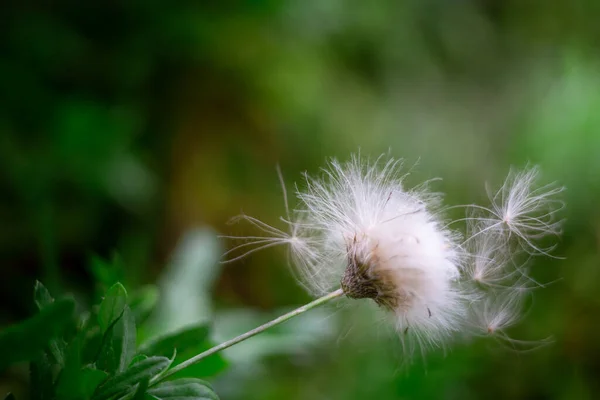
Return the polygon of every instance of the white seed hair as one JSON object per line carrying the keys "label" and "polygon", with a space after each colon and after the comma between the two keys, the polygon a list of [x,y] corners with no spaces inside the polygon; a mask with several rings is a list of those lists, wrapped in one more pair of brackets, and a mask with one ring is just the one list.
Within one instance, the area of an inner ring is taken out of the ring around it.
{"label": "white seed hair", "polygon": [[492,230],[485,232],[490,226],[490,222],[474,219],[468,221],[467,228],[467,237],[472,238],[464,245],[467,250],[467,255],[470,259],[466,264],[465,270],[472,281],[477,284],[492,287],[502,287],[511,284],[513,279],[518,276],[520,271],[516,268],[512,269],[508,268],[511,262],[511,259],[514,254],[514,250],[506,243],[506,239],[502,232]]}
{"label": "white seed hair", "polygon": [[551,247],[543,248],[535,241],[548,234],[559,234],[559,223],[555,219],[555,214],[562,204],[553,197],[563,189],[553,184],[534,188],[540,170],[535,167],[519,172],[511,171],[501,188],[490,197],[491,207],[470,205],[467,220],[466,239],[457,231],[450,230],[440,211],[441,195],[429,191],[426,184],[410,189],[405,187],[401,160],[381,156],[373,161],[354,155],[349,162],[341,163],[333,159],[317,178],[305,175],[305,187],[297,190],[298,207],[290,212],[281,173],[278,169],[286,206],[286,217],[281,219],[290,229],[283,231],[247,215],[240,216],[236,220],[245,220],[263,232],[266,236],[225,236],[246,241],[228,251],[228,255],[243,249],[244,253],[228,260],[235,261],[255,251],[282,244],[289,245],[291,260],[298,279],[313,295],[319,296],[341,287],[348,298],[370,298],[394,317],[394,322],[404,347],[408,352],[446,346],[453,337],[468,334],[475,336],[490,335],[505,342],[523,343],[510,338],[505,331],[521,319],[523,299],[535,282],[527,274],[527,269],[516,259],[522,249],[534,255],[547,255]]}
{"label": "white seed hair", "polygon": [[508,236],[515,235],[524,249],[534,254],[550,255],[549,253],[555,246],[543,248],[535,242],[545,236],[550,235],[559,235],[561,222],[555,218],[557,212],[564,208],[564,203],[554,197],[564,189],[554,183],[535,188],[535,183],[539,175],[539,167],[531,167],[521,171],[511,170],[501,188],[494,194],[488,189],[488,194],[492,204],[490,208],[472,205],[474,209],[480,210],[480,216],[476,219],[487,222],[488,226],[480,232],[483,233],[491,230],[500,231]]}

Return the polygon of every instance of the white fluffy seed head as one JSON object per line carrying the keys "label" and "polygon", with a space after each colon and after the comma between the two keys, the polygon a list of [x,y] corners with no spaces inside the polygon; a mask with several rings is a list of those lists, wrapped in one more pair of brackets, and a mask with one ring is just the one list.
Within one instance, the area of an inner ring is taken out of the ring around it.
{"label": "white fluffy seed head", "polygon": [[257,250],[281,244],[289,245],[291,259],[300,282],[315,295],[322,295],[341,287],[348,298],[368,298],[393,315],[396,327],[408,349],[444,346],[455,333],[490,334],[509,340],[504,331],[517,322],[521,315],[522,298],[533,281],[516,259],[520,246],[538,254],[546,254],[548,249],[541,249],[534,240],[548,233],[557,233],[558,226],[554,219],[557,203],[553,198],[561,189],[550,185],[534,190],[533,183],[539,172],[534,168],[519,173],[511,172],[501,189],[491,196],[492,207],[468,206],[476,211],[466,218],[468,227],[464,241],[459,233],[448,230],[439,213],[440,196],[427,190],[426,185],[411,189],[405,188],[400,161],[382,157],[370,162],[357,156],[344,164],[333,159],[318,178],[306,177],[305,188],[297,190],[298,206],[292,214],[287,208],[287,195],[284,190],[287,217],[281,219],[289,226],[288,231],[280,230],[249,216],[240,216],[269,236],[240,237],[249,240],[231,250],[246,249],[246,253],[232,259],[237,259]]}
{"label": "white fluffy seed head", "polygon": [[423,190],[407,190],[403,185],[404,176],[400,174],[400,163],[392,159],[384,163],[379,160],[369,163],[356,157],[344,165],[334,160],[321,178],[307,178],[307,191],[298,191],[305,213],[309,236],[317,238],[318,253],[324,255],[313,264],[304,282],[319,295],[341,285],[349,298],[370,298],[396,315],[398,329],[425,344],[440,345],[444,338],[460,328],[460,320],[466,311],[463,296],[455,284],[460,276],[459,243],[456,235],[446,230],[432,206],[434,196]]}

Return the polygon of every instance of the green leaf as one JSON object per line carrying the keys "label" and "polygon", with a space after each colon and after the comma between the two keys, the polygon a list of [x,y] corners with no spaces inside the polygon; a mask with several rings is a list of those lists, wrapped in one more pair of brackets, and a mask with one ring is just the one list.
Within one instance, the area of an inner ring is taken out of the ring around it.
{"label": "green leaf", "polygon": [[83,346],[83,339],[86,332],[85,330],[81,330],[70,342],[66,350],[66,353],[64,366],[58,378],[57,385],[57,398],[72,398],[68,396],[73,392],[75,398],[76,388],[82,366],[81,355],[81,350]]}
{"label": "green leaf", "polygon": [[96,369],[89,365],[74,372],[72,372],[66,375],[61,375],[57,389],[57,398],[65,400],[78,399],[89,399],[96,389],[108,376],[106,372]]}
{"label": "green leaf", "polygon": [[139,362],[148,358],[148,356],[144,354],[137,354],[132,360],[130,364],[131,365],[135,364]]}
{"label": "green leaf", "polygon": [[80,333],[81,353],[81,364],[88,364],[97,362],[102,347],[103,341],[103,336],[100,328],[97,324],[92,326],[87,326],[85,330]]}
{"label": "green leaf", "polygon": [[36,359],[50,342],[53,339],[59,336],[69,325],[73,324],[73,316],[75,305],[73,299],[62,299],[54,302],[46,307],[38,314],[16,325],[11,326],[0,333],[0,370],[13,363],[23,361],[30,361]]}
{"label": "green leaf", "polygon": [[[37,280],[34,289],[34,300],[37,306],[40,311],[54,302],[54,299],[44,285]],[[51,340],[48,345],[48,350],[52,356],[54,362],[62,367],[64,364],[64,354],[66,349],[66,345],[64,341],[60,338],[56,338]]]}
{"label": "green leaf", "polygon": [[155,375],[153,379],[154,381],[158,381],[161,380],[162,376],[167,372],[167,369],[171,367],[177,355],[177,353],[175,350],[172,355],[169,359],[169,364],[168,368],[167,368]]}
{"label": "green leaf", "polygon": [[112,398],[113,396],[122,395],[126,393],[130,390],[137,384],[147,379],[148,380],[166,370],[171,365],[171,360],[165,357],[150,357],[133,365],[125,371],[118,374],[110,378],[98,387],[92,399],[95,400],[100,400]]}
{"label": "green leaf", "polygon": [[131,398],[133,400],[144,400],[146,396],[145,395],[149,386],[149,379],[144,379],[143,381],[139,383],[135,392]]}
{"label": "green leaf", "polygon": [[54,398],[53,373],[51,364],[46,353],[42,353],[41,356],[30,364],[30,378],[31,396],[32,400],[49,400]]}
{"label": "green leaf", "polygon": [[[209,329],[207,325],[203,324],[195,324],[165,335],[152,339],[141,346],[138,353],[146,354],[156,356],[163,356],[167,357],[173,354],[174,349],[178,352],[174,362],[174,366],[193,356],[213,347],[213,343],[209,339]],[[208,357],[197,364],[191,366],[175,374],[174,377],[203,377],[212,376],[224,369],[228,365],[219,353]]]}
{"label": "green leaf", "polygon": [[102,335],[96,321],[96,318],[85,318],[79,325],[77,334],[70,341],[66,351],[64,367],[59,375],[56,387],[57,399],[65,400],[88,399],[94,391],[97,386],[107,377],[107,373],[97,369],[92,363],[96,361],[102,341]]}
{"label": "green leaf", "polygon": [[108,290],[103,301],[100,305],[98,316],[98,322],[103,332],[106,332],[109,328],[121,315],[127,302],[127,292],[121,283],[117,282]]}
{"label": "green leaf", "polygon": [[139,352],[145,354],[161,356],[170,356],[175,348],[180,355],[190,348],[195,349],[199,343],[201,343],[208,339],[209,329],[207,325],[203,324],[199,324],[197,325],[193,325],[165,335],[158,337],[147,342],[140,347]]}
{"label": "green leaf", "polygon": [[5,400],[16,400],[15,396],[11,393],[8,393],[4,399]]}
{"label": "green leaf", "polygon": [[61,338],[57,338],[51,340],[48,345],[48,351],[52,356],[54,363],[60,366],[64,366],[65,351],[67,346],[65,341]]}
{"label": "green leaf", "polygon": [[133,313],[138,324],[147,319],[150,314],[154,309],[159,299],[159,293],[157,287],[151,285],[147,285],[137,290],[129,296],[128,304]]}
{"label": "green leaf", "polygon": [[48,306],[54,302],[54,300],[44,285],[40,281],[36,281],[34,289],[34,300],[37,306],[40,311],[47,306]]}
{"label": "green leaf", "polygon": [[97,364],[99,368],[111,373],[116,372],[123,372],[128,366],[135,355],[136,335],[136,330],[135,321],[129,307],[125,305],[121,316],[104,335],[103,342]]}
{"label": "green leaf", "polygon": [[184,378],[175,380],[163,382],[147,391],[147,394],[158,400],[218,400],[219,398],[208,383],[199,379],[191,378]]}
{"label": "green leaf", "polygon": [[110,261],[105,260],[96,256],[92,257],[89,264],[90,271],[94,277],[94,281],[98,282],[103,287],[108,287],[113,285],[123,278],[124,266],[120,256],[115,252],[112,256]]}
{"label": "green leaf", "polygon": [[103,371],[87,366],[82,369],[80,375],[78,386],[79,394],[85,398],[89,398],[93,394],[95,390],[109,375]]}

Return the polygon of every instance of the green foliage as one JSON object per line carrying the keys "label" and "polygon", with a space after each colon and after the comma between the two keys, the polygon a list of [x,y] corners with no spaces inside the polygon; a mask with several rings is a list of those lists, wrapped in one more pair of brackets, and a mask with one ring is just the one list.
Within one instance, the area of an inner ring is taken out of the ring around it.
{"label": "green foliage", "polygon": [[104,334],[113,323],[119,319],[124,311],[127,300],[127,293],[124,287],[119,283],[115,283],[108,291],[104,299],[100,305],[98,316],[98,322]]}
{"label": "green foliage", "polygon": [[128,297],[128,304],[137,322],[141,323],[145,321],[158,303],[159,297],[158,289],[154,286],[148,285],[138,289]]}
{"label": "green foliage", "polygon": [[[131,304],[137,309],[137,313],[130,309],[127,292],[121,283],[116,283],[107,291],[101,304],[90,313],[85,312],[74,319],[74,301],[69,298],[54,300],[48,290],[39,282],[35,282],[34,301],[40,311],[29,319],[0,332],[0,347],[2,367],[6,367],[15,362],[30,361],[30,380],[32,400],[50,400],[179,399],[218,399],[210,385],[194,376],[194,368],[185,372],[191,378],[162,381],[161,376],[172,366],[184,360],[177,357],[178,349],[189,356],[196,354],[212,346],[209,340],[209,328],[205,325],[196,325],[187,329],[166,334],[143,344],[138,348],[136,344],[136,315],[147,314],[156,301],[156,289],[145,287]],[[218,356],[206,360],[215,374],[225,365],[223,360]],[[10,393],[6,399],[15,399]]]}
{"label": "green foliage", "polygon": [[[577,399],[600,398],[598,329],[600,270],[600,163],[599,0],[547,1],[295,1],[169,2],[135,0],[119,2],[5,2],[0,9],[0,157],[2,190],[0,240],[2,252],[0,334],[8,322],[29,317],[31,276],[40,276],[54,295],[63,285],[75,293],[81,309],[97,304],[113,284],[121,281],[129,291],[127,301],[135,320],[139,354],[147,340],[203,318],[214,321],[214,334],[225,340],[272,317],[271,310],[307,300],[286,269],[282,249],[257,254],[203,277],[213,260],[195,260],[173,281],[172,296],[161,286],[161,303],[170,303],[152,327],[157,288],[137,289],[141,283],[154,282],[171,247],[196,222],[209,225],[222,234],[256,235],[257,228],[225,225],[228,219],[242,211],[276,225],[285,211],[274,165],[280,163],[289,190],[305,170],[316,173],[326,157],[344,158],[359,147],[365,156],[388,151],[405,158],[414,182],[442,176],[431,188],[447,193],[448,205],[484,201],[483,182],[499,183],[511,164],[540,163],[544,179],[566,185],[565,233],[555,254],[567,260],[531,259],[536,282],[556,282],[534,293],[536,307],[511,335],[521,340],[553,336],[557,344],[523,355],[492,345],[456,347],[444,358],[437,351],[427,355],[427,366],[414,365],[409,372],[396,334],[379,325],[355,326],[371,314],[316,312],[223,352],[235,367],[225,371],[218,394],[228,399],[293,400],[320,398],[352,400],[522,398]],[[94,309],[83,312],[71,327],[44,347],[48,362],[57,367],[52,378],[60,400],[87,367],[98,372],[97,359],[105,337]],[[0,387],[22,398],[27,382],[23,368],[13,368],[0,378]],[[86,266],[90,248],[109,258]],[[196,376],[210,376],[209,359],[191,368],[205,369]],[[1,347],[0,365],[14,350]],[[109,257],[116,248],[123,259]],[[465,217],[456,209],[449,217]],[[185,353],[179,348],[174,363]],[[136,354],[131,364],[145,358]]]}
{"label": "green foliage", "polygon": [[59,382],[56,392],[58,397],[65,400],[74,399],[86,399],[90,398],[98,386],[108,377],[107,373],[91,366],[87,366],[76,370],[65,371]]}
{"label": "green foliage", "polygon": [[177,348],[179,352],[184,352],[187,350],[196,346],[198,342],[201,342],[207,339],[209,331],[207,325],[199,325],[195,326],[192,326],[186,329],[161,336],[147,342],[140,348],[140,352],[145,354],[165,356],[169,355],[172,351],[173,348]]}
{"label": "green foliage", "polygon": [[[35,302],[37,306],[40,311],[50,305],[54,302],[54,300],[44,285],[37,280],[34,289],[34,296]],[[54,360],[54,362],[63,367],[66,347],[64,340],[57,338],[51,338],[48,344],[48,348],[50,353]]]}
{"label": "green foliage", "polygon": [[95,256],[92,257],[88,266],[90,272],[99,286],[102,286],[104,290],[109,287],[113,287],[118,282],[122,279],[123,271],[124,268],[122,260],[118,253],[114,253],[109,261],[102,258]]}
{"label": "green foliage", "polygon": [[[149,341],[142,346],[139,351],[144,354],[160,356],[168,356],[172,353],[172,349],[177,349],[177,354],[174,361],[173,367],[197,354],[212,347],[212,343],[209,339],[209,329],[207,325],[201,324],[195,324],[171,333],[163,335]],[[205,377],[212,376],[224,369],[227,365],[218,353],[205,358],[202,363],[191,366],[175,374],[174,377]]]}
{"label": "green foliage", "polygon": [[189,378],[184,378],[175,380],[164,382],[149,390],[148,393],[152,398],[160,400],[175,400],[184,398],[195,399],[218,400],[218,398],[208,383],[199,379]]}
{"label": "green foliage", "polygon": [[102,400],[109,399],[117,395],[124,395],[138,384],[145,380],[158,376],[170,366],[171,360],[165,357],[149,357],[130,366],[124,371],[113,376],[108,379],[97,388],[92,399],[95,400]]}
{"label": "green foliage", "polygon": [[47,354],[43,352],[37,359],[31,362],[30,367],[30,377],[31,387],[39,388],[32,393],[32,400],[51,400],[52,398],[53,386],[52,365]]}
{"label": "green foliage", "polygon": [[135,342],[136,338],[135,329],[135,322],[129,309],[126,305],[120,316],[104,335],[103,342],[98,360],[98,366],[103,369],[109,372],[121,372],[125,370],[135,355]]}
{"label": "green foliage", "polygon": [[49,292],[44,285],[40,281],[36,281],[34,289],[34,300],[39,310],[41,310],[51,304],[55,300],[51,296]]}
{"label": "green foliage", "polygon": [[52,303],[46,307],[33,317],[14,326],[12,326],[0,332],[0,353],[2,356],[0,359],[0,370],[13,363],[23,361],[31,361],[36,359],[44,349],[55,338],[65,331],[73,322],[73,313],[75,304],[72,299],[63,299]]}

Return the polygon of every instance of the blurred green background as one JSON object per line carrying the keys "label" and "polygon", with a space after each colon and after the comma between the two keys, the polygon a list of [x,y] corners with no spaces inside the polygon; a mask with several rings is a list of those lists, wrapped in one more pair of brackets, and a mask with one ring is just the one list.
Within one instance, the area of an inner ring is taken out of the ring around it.
{"label": "blurred green background", "polygon": [[[545,182],[557,181],[566,186],[565,230],[555,253],[567,259],[534,259],[533,277],[553,284],[537,291],[524,322],[510,333],[518,339],[542,339],[552,334],[555,343],[531,353],[517,353],[486,340],[454,346],[448,353],[435,352],[409,366],[405,362],[398,339],[382,324],[372,324],[372,307],[333,307],[315,311],[225,353],[229,367],[210,379],[223,399],[471,399],[487,398],[580,399],[600,398],[600,210],[600,23],[600,3],[594,0],[550,1],[449,0],[367,1],[318,0],[288,1],[169,2],[148,0],[94,2],[6,0],[0,6],[0,246],[0,327],[32,315],[31,295],[34,279],[41,279],[54,293],[72,292],[84,308],[96,303],[109,282],[120,278],[129,289],[158,281],[166,304],[175,304],[169,325],[200,318],[213,320],[215,340],[229,338],[309,299],[290,274],[284,249],[271,249],[231,264],[217,264],[221,254],[234,243],[217,240],[216,234],[256,234],[248,225],[227,226],[227,220],[242,211],[276,225],[285,208],[274,166],[280,164],[290,191],[305,170],[314,174],[329,156],[347,159],[353,151],[375,156],[386,151],[417,165],[410,179],[415,183],[437,176],[444,178],[433,187],[446,193],[447,204],[486,203],[484,182],[500,183],[511,165],[541,164]],[[27,392],[27,369],[14,368],[0,375],[0,391]],[[105,260],[120,255],[109,275],[92,261],[94,253]]]}

